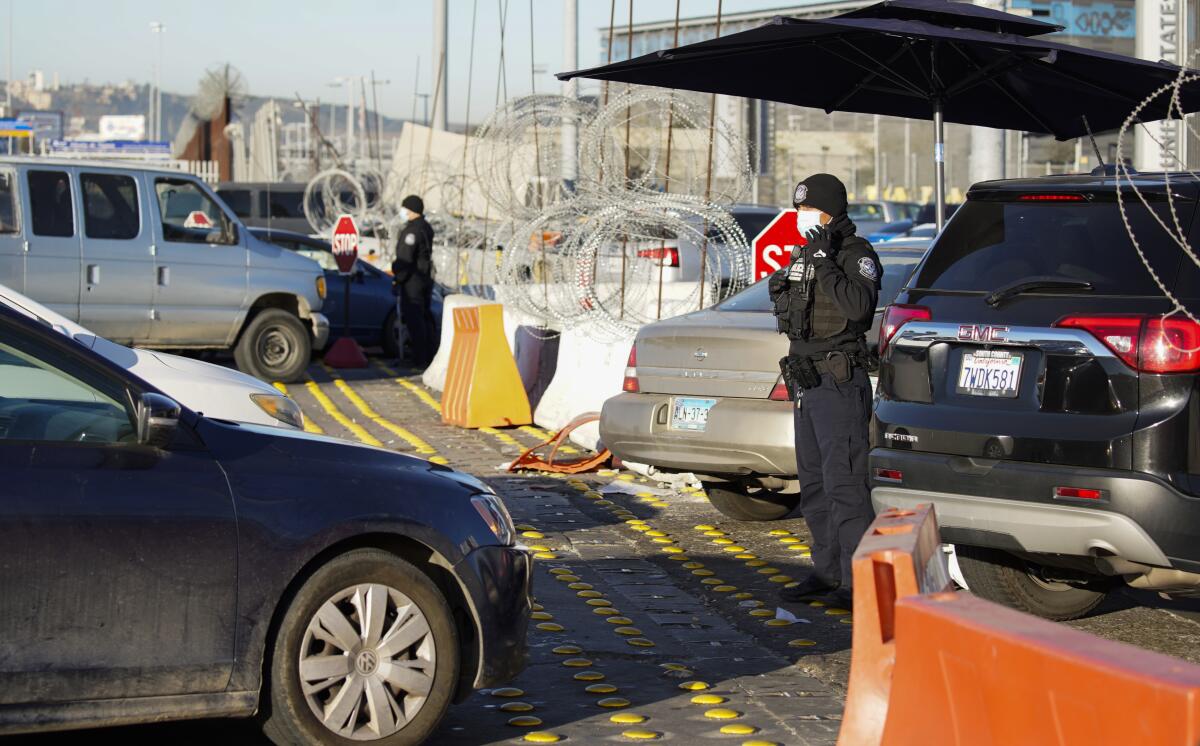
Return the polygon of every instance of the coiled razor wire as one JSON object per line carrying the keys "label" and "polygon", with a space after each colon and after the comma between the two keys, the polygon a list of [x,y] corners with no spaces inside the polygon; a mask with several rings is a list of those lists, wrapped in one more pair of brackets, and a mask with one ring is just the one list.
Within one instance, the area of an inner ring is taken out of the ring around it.
{"label": "coiled razor wire", "polygon": [[618,200],[585,192],[568,201],[547,209],[530,221],[514,224],[496,235],[505,248],[496,281],[496,297],[530,315],[545,318],[558,328],[582,327],[597,338],[623,338],[647,323],[698,309],[703,262],[705,297],[718,299],[743,288],[750,273],[750,250],[746,236],[727,210],[687,195],[651,194],[628,196]]}
{"label": "coiled razor wire", "polygon": [[[580,134],[579,189],[605,193],[646,192],[703,195],[708,188],[710,201],[716,204],[732,204],[744,201],[749,195],[755,175],[749,143],[720,118],[716,118],[712,132],[712,160],[709,164],[709,106],[700,104],[696,95],[637,86],[622,93],[601,109]],[[670,136],[671,160],[667,160],[668,132]],[[714,178],[708,185],[710,171]]]}
{"label": "coiled razor wire", "polygon": [[572,124],[579,128],[596,116],[596,106],[590,102],[556,95],[537,94],[511,99],[491,114],[475,133],[473,151],[473,172],[493,214],[517,220],[534,220],[541,210],[571,197],[570,186],[562,181],[563,163],[560,135],[562,126]]}
{"label": "coiled razor wire", "polygon": [[[555,95],[531,95],[510,100],[488,117],[473,137],[469,152],[437,160],[415,154],[406,161],[399,152],[386,176],[373,169],[328,169],[310,179],[304,195],[304,213],[317,232],[329,234],[339,214],[349,214],[380,239],[383,260],[390,258],[403,223],[399,204],[406,194],[420,194],[428,205],[442,206],[425,214],[435,230],[434,267],[440,283],[472,293],[491,285],[498,300],[557,329],[579,328],[600,341],[624,340],[644,324],[692,311],[742,289],[752,274],[750,244],[726,206],[744,200],[755,177],[748,143],[718,118],[710,149],[708,107],[683,94],[632,87],[605,106]],[[561,135],[564,124],[580,130],[577,183],[564,183]],[[485,219],[471,213],[465,190],[485,203]],[[715,177],[709,186],[709,150]],[[710,200],[699,198],[708,187]],[[672,159],[667,169],[668,140]]]}
{"label": "coiled razor wire", "polygon": [[[1116,158],[1117,201],[1123,224],[1140,260],[1163,295],[1172,305],[1172,310],[1161,316],[1162,320],[1181,314],[1197,325],[1200,321],[1166,285],[1145,255],[1141,242],[1132,227],[1125,201],[1124,186],[1128,187],[1165,234],[1173,241],[1196,266],[1200,268],[1200,258],[1192,248],[1179,218],[1174,195],[1170,187],[1172,172],[1164,169],[1163,175],[1171,226],[1151,206],[1149,200],[1138,187],[1125,155],[1125,137],[1130,129],[1141,122],[1140,114],[1158,99],[1169,94],[1167,116],[1175,116],[1182,120],[1189,134],[1198,138],[1200,134],[1186,118],[1180,100],[1180,91],[1185,84],[1200,80],[1200,74],[1189,71],[1189,67],[1181,67],[1175,79],[1152,92],[1133,109],[1118,131]],[[1189,169],[1176,151],[1145,130],[1147,134],[1159,147],[1160,162],[1173,161],[1193,179],[1200,180],[1200,175]],[[1200,347],[1188,349],[1177,346],[1169,334],[1163,334],[1167,347],[1184,354],[1200,352]],[[1189,59],[1189,65],[1195,64],[1196,52]]]}

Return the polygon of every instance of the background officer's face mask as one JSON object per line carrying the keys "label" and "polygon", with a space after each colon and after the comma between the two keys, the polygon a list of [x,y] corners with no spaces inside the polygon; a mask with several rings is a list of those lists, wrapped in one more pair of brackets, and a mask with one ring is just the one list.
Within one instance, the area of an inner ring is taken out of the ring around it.
{"label": "background officer's face mask", "polygon": [[822,212],[818,210],[810,210],[798,209],[796,215],[796,226],[799,233],[802,236],[806,235],[808,231],[821,225]]}

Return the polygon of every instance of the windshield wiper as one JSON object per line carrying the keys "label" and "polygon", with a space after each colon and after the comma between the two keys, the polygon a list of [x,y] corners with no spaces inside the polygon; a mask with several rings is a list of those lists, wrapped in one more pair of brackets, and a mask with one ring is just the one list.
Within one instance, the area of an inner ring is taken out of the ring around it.
{"label": "windshield wiper", "polygon": [[1092,283],[1086,281],[1050,276],[1035,276],[1017,280],[994,290],[986,296],[985,302],[989,305],[994,307],[1015,296],[1034,290],[1052,289],[1089,291],[1093,289]]}

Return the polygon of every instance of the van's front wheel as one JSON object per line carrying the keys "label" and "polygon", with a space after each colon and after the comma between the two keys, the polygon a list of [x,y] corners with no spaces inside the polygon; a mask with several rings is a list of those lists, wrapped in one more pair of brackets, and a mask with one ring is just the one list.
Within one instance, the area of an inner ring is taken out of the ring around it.
{"label": "van's front wheel", "polygon": [[311,357],[311,339],[301,320],[289,312],[279,309],[263,309],[246,326],[234,350],[235,361],[240,370],[268,382],[293,382],[301,380]]}

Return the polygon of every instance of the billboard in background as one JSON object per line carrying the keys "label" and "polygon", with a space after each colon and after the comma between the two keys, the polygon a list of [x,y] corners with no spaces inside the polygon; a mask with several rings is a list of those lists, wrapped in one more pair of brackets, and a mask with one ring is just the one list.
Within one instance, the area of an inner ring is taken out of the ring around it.
{"label": "billboard in background", "polygon": [[64,136],[64,116],[62,111],[18,111],[17,119],[28,124],[32,127],[34,137],[37,141],[60,139]]}
{"label": "billboard in background", "polygon": [[102,140],[125,141],[137,141],[146,139],[146,115],[104,115],[99,118],[99,134]]}
{"label": "billboard in background", "polygon": [[171,157],[171,143],[166,141],[129,141],[55,140],[50,142],[49,151],[54,154],[80,154],[109,157],[126,157],[143,158],[147,156],[166,158]]}
{"label": "billboard in background", "polygon": [[1088,37],[1133,39],[1135,35],[1135,8],[1129,0],[1117,0],[1113,2],[1079,0],[1075,2],[1068,0],[1010,0],[1009,9],[1028,9],[1036,20],[1058,24],[1065,27],[1064,34],[1081,37]]}

